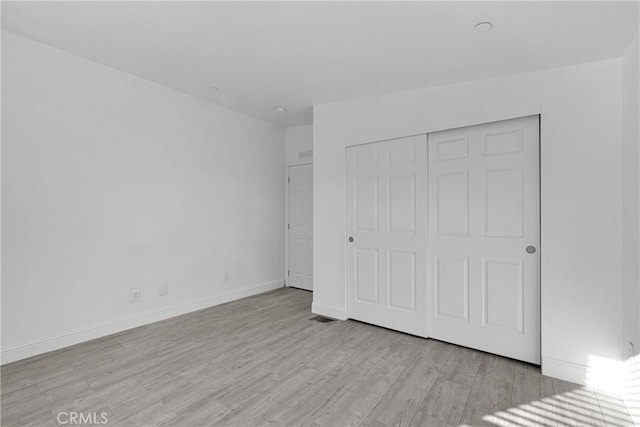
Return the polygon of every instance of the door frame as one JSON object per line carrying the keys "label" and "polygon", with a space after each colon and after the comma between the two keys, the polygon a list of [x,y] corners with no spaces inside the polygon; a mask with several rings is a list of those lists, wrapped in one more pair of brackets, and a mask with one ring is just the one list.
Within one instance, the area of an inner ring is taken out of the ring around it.
{"label": "door frame", "polygon": [[313,160],[307,160],[292,162],[286,165],[286,172],[284,180],[285,195],[284,216],[284,267],[283,274],[285,287],[290,287],[289,284],[289,231],[288,227],[289,221],[289,192],[290,174],[291,168],[300,166],[311,165],[313,170]]}
{"label": "door frame", "polygon": [[[425,135],[427,138],[427,161],[428,163],[429,134],[437,132],[497,122],[536,116],[538,117],[538,148],[539,152],[538,163],[538,175],[539,183],[538,187],[539,211],[539,246],[537,249],[540,257],[539,268],[539,276],[540,280],[539,287],[539,332],[538,337],[540,353],[540,361],[542,366],[543,356],[543,343],[542,336],[544,332],[543,327],[543,299],[544,287],[542,271],[543,263],[542,256],[544,243],[542,237],[542,219],[543,211],[542,194],[543,190],[542,181],[542,145],[543,131],[542,123],[543,119],[541,111],[534,114],[530,114],[513,116],[487,122],[475,122],[467,124],[459,124],[454,127],[448,127],[441,129],[432,129],[424,132],[390,136],[386,138],[346,145],[344,151],[344,160],[345,180],[348,176],[348,171],[347,150],[353,147],[360,146],[396,139],[420,135]],[[345,234],[343,238],[344,246],[344,263],[345,267],[344,272],[344,306],[345,320],[349,319],[348,301],[349,295],[348,288],[349,284],[348,279],[348,250],[347,211],[345,208],[344,215],[344,226]],[[425,319],[427,327],[427,340],[429,337],[429,309],[427,306],[427,319]],[[345,201],[348,205],[349,201],[345,191]],[[429,200],[427,195],[427,213],[429,210]],[[428,171],[427,172],[427,189],[429,188]],[[429,241],[429,236],[427,233],[427,245]],[[426,254],[429,256],[428,249]]]}

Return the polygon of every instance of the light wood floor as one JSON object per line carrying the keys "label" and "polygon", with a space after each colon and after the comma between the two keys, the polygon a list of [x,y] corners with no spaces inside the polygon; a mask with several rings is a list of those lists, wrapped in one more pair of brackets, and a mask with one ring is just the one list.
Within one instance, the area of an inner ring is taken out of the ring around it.
{"label": "light wood floor", "polygon": [[[74,412],[86,414],[106,412],[110,425],[156,425],[179,426],[222,425],[304,425],[339,426],[355,425],[496,426],[621,426],[632,425],[620,400],[541,375],[535,366],[432,340],[423,339],[353,321],[322,323],[311,319],[311,292],[286,288],[237,301],[82,344],[63,350],[1,367],[1,425],[55,426],[58,413]],[[64,413],[61,420],[64,424],[69,419]]]}

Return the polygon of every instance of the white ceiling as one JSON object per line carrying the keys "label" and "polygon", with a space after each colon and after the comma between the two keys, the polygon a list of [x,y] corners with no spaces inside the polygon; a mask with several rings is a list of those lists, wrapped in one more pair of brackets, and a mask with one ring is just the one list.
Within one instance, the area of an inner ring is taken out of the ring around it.
{"label": "white ceiling", "polygon": [[[347,99],[463,81],[482,79],[620,56],[638,28],[638,2],[397,2],[6,2],[2,3],[2,28],[161,84],[287,127],[312,122],[312,105]],[[486,34],[473,31],[474,24],[490,20],[495,28]],[[285,105],[289,113],[279,114],[272,109],[276,105]]]}

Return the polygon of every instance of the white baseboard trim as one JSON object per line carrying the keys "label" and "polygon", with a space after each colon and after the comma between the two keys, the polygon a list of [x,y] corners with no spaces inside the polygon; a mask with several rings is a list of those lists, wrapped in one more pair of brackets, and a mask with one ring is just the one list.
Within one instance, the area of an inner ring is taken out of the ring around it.
{"label": "white baseboard trim", "polygon": [[622,397],[627,408],[635,425],[640,427],[640,355],[632,357],[626,361],[625,389]]}
{"label": "white baseboard trim", "polygon": [[609,359],[600,357],[590,356],[588,366],[573,363],[561,360],[542,357],[542,374],[563,380],[573,382],[597,390],[622,397],[625,389],[625,379],[627,372],[627,362]]}
{"label": "white baseboard trim", "polygon": [[341,320],[347,320],[346,313],[344,308],[322,304],[323,303],[313,302],[312,305],[312,313],[322,316],[334,319]]}
{"label": "white baseboard trim", "polygon": [[541,366],[543,375],[548,376],[582,385],[586,385],[587,375],[587,367],[585,366],[561,360],[546,357],[542,357],[542,362]]}
{"label": "white baseboard trim", "polygon": [[139,313],[122,318],[99,323],[63,333],[50,336],[3,348],[0,353],[0,364],[5,364],[71,346],[77,344],[134,328],[207,308],[246,297],[277,289],[284,286],[284,279],[259,284],[213,296],[203,298],[167,307],[151,310],[143,313]]}

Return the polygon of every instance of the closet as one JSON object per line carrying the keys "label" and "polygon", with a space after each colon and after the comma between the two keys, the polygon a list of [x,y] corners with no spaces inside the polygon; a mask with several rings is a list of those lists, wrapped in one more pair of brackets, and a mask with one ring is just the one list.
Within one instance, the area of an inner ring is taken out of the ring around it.
{"label": "closet", "polygon": [[540,281],[539,116],[527,117],[354,146],[347,148],[347,314],[350,318],[425,337],[429,337],[533,363],[540,364]]}

